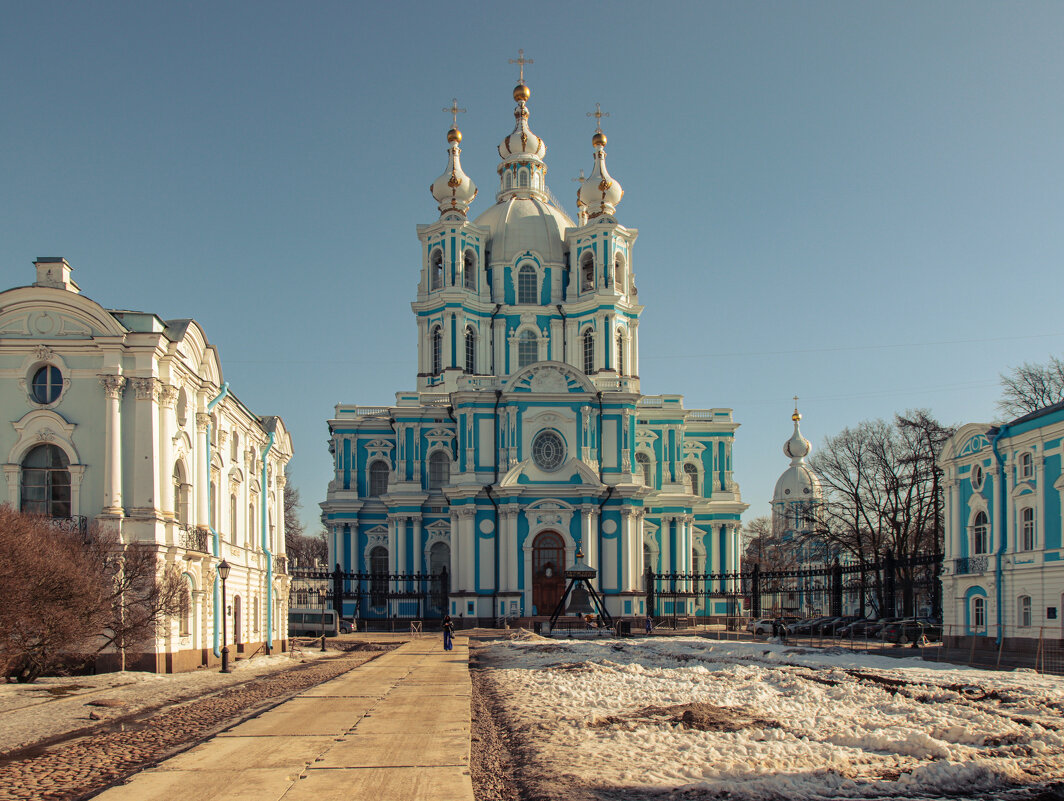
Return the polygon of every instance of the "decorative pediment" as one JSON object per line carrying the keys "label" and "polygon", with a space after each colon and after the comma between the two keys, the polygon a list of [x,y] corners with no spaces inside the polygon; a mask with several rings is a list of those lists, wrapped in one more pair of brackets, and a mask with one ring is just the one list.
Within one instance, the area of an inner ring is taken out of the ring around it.
{"label": "decorative pediment", "polygon": [[370,458],[377,457],[382,457],[390,461],[390,451],[394,449],[393,443],[383,439],[375,439],[368,442],[365,446],[367,453]]}
{"label": "decorative pediment", "polygon": [[437,427],[430,430],[425,433],[425,437],[433,444],[443,441],[452,441],[455,437],[455,433],[446,429]]}
{"label": "decorative pediment", "polygon": [[684,454],[688,456],[698,454],[700,454],[706,450],[706,446],[700,442],[694,441],[685,441],[683,447]]}
{"label": "decorative pediment", "polygon": [[512,376],[507,387],[507,392],[524,392],[558,394],[581,393],[592,393],[596,391],[586,375],[566,363],[554,361],[544,361],[527,367]]}
{"label": "decorative pediment", "polygon": [[1019,484],[1012,490],[1011,497],[1015,499],[1025,495],[1032,494],[1035,492],[1035,488],[1032,482],[1026,481]]}
{"label": "decorative pediment", "polygon": [[519,487],[525,485],[561,484],[570,485],[585,485],[597,488],[603,487],[597,473],[581,460],[570,458],[559,468],[548,473],[537,467],[531,458],[518,463],[509,470],[499,483],[500,487]]}
{"label": "decorative pediment", "polygon": [[76,425],[68,422],[58,413],[49,409],[36,409],[29,412],[17,421],[10,423],[19,437],[9,453],[8,464],[18,464],[29,450],[41,443],[50,443],[60,446],[66,453],[71,464],[80,464],[80,458],[72,440]]}
{"label": "decorative pediment", "polygon": [[982,434],[977,434],[966,441],[959,451],[958,456],[963,456],[980,452],[984,448],[989,447],[989,442],[986,436]]}
{"label": "decorative pediment", "polygon": [[651,430],[638,427],[635,433],[636,445],[649,445],[659,438],[657,433]]}

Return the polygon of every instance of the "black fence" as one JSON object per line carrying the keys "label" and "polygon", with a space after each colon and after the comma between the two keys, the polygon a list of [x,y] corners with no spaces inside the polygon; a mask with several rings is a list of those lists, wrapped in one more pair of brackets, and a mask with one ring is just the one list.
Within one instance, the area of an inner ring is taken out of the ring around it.
{"label": "black fence", "polygon": [[437,574],[397,574],[344,572],[338,566],[333,572],[296,569],[289,571],[292,579],[290,603],[293,607],[315,609],[320,607],[334,609],[339,618],[386,621],[399,619],[406,620],[440,619],[447,613],[449,579],[446,569]]}
{"label": "black fence", "polygon": [[798,617],[857,615],[862,617],[909,616],[926,615],[941,618],[941,570],[944,557],[940,554],[925,554],[898,560],[888,554],[876,562],[841,565],[838,561],[827,567],[799,570],[763,571],[756,565],[748,571],[718,574],[646,573],[647,610],[652,617],[724,618],[793,616]]}

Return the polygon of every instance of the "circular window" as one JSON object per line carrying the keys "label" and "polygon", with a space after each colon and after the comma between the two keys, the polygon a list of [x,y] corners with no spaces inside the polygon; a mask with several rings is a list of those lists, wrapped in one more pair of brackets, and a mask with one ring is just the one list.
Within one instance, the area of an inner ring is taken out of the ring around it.
{"label": "circular window", "polygon": [[557,432],[550,430],[545,430],[537,434],[532,443],[532,456],[536,465],[546,471],[556,470],[563,463],[565,456],[565,445],[563,440]]}
{"label": "circular window", "polygon": [[50,365],[46,365],[38,370],[35,374],[32,381],[32,394],[35,401],[41,404],[52,404],[58,399],[62,389],[62,376],[58,368]]}
{"label": "circular window", "polygon": [[982,487],[984,476],[983,468],[979,465],[975,465],[972,470],[971,475],[971,482],[973,489],[980,490]]}

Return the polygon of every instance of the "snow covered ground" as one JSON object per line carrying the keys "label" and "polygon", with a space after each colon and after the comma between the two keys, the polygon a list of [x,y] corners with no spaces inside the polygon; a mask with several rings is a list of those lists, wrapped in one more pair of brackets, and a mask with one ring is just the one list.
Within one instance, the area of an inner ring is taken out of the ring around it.
{"label": "snow covered ground", "polygon": [[534,750],[537,767],[600,797],[614,799],[651,797],[752,799],[931,798],[1024,798],[1034,796],[1033,787],[1064,779],[1064,678],[1038,675],[1030,671],[992,672],[945,664],[829,650],[812,651],[775,644],[715,642],[699,638],[657,638],[586,641],[550,640],[531,636],[486,644],[480,656],[512,713],[512,725]]}
{"label": "snow covered ground", "polygon": [[295,661],[289,653],[235,660],[231,674],[220,674],[217,668],[174,674],[159,674],[140,672],[114,672],[90,676],[44,677],[31,684],[0,683],[0,754],[91,725],[96,719],[117,717],[150,707],[161,706],[222,689],[249,679],[291,667],[303,659],[314,659],[322,655],[313,649],[307,649]]}

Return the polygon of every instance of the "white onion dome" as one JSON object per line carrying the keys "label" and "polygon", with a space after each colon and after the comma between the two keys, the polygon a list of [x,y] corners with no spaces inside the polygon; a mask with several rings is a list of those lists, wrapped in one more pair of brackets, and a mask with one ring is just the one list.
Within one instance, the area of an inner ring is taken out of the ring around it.
{"label": "white onion dome", "polygon": [[464,217],[470,205],[477,195],[477,187],[462,169],[460,162],[460,143],[463,136],[457,127],[453,127],[448,131],[447,138],[450,144],[447,169],[430,185],[430,190],[437,203],[442,216],[452,212]]}
{"label": "white onion dome", "polygon": [[546,166],[543,160],[546,150],[544,141],[531,131],[528,124],[529,112],[526,104],[531,93],[529,87],[522,82],[512,92],[517,105],[514,112],[515,128],[497,147],[501,160],[497,170],[500,177],[500,186],[497,198],[500,202],[511,196],[548,198],[545,179]]}
{"label": "white onion dome", "polygon": [[612,217],[624,193],[620,184],[610,176],[606,166],[604,148],[608,140],[602,131],[598,130],[593,137],[594,155],[594,167],[589,177],[582,183],[578,192],[578,205],[582,204],[586,209],[588,219],[594,219],[600,216]]}
{"label": "white onion dome", "polygon": [[772,503],[807,501],[821,502],[822,490],[819,478],[805,462],[805,458],[811,451],[811,444],[800,432],[799,423],[801,415],[796,408],[792,418],[794,425],[794,431],[791,437],[783,446],[784,454],[792,459],[790,466],[780,477],[775,486]]}

